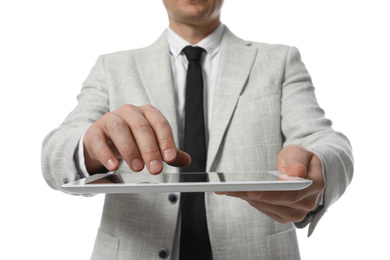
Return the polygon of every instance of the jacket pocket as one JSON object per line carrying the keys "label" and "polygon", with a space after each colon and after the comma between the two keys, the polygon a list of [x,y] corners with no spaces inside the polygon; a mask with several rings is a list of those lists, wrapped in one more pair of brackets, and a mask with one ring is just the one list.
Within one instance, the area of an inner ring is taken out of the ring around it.
{"label": "jacket pocket", "polygon": [[283,260],[287,259],[292,260],[299,260],[300,258],[299,249],[295,229],[293,228],[267,237],[267,247],[268,251],[269,259],[278,260]]}
{"label": "jacket pocket", "polygon": [[117,238],[103,232],[99,230],[97,236],[94,247],[92,255],[91,260],[116,260],[118,252],[120,240]]}

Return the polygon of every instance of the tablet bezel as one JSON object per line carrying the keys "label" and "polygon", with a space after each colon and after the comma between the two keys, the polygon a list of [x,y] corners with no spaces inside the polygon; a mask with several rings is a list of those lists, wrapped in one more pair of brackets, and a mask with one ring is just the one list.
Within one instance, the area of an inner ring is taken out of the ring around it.
{"label": "tablet bezel", "polygon": [[[128,177],[137,173],[121,173],[97,174],[62,185],[62,189],[68,192],[76,194],[96,194],[100,193],[111,194],[134,193],[173,192],[222,192],[245,191],[282,191],[301,190],[307,188],[313,181],[297,177],[291,177],[276,171],[260,171],[258,172],[242,172],[228,173],[224,172],[192,173],[195,174],[206,174],[210,177],[208,182],[180,182],[178,176],[185,173],[160,173],[163,175],[176,176],[175,182],[150,182],[149,180],[154,177],[148,177],[146,182],[122,183],[109,183],[91,184],[91,182],[98,182],[105,178],[115,178],[123,176]],[[243,176],[246,174],[252,178],[259,176],[259,180],[241,181],[236,181],[224,180],[219,176],[223,176],[231,174]],[[161,180],[161,175],[159,179]]]}

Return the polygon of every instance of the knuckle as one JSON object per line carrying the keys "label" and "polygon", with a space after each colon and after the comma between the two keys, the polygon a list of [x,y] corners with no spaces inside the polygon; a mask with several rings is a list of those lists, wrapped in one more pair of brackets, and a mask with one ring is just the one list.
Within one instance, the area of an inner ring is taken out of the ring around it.
{"label": "knuckle", "polygon": [[168,121],[165,117],[163,117],[159,118],[157,121],[156,119],[156,123],[155,123],[158,128],[170,128],[170,125]]}
{"label": "knuckle", "polygon": [[124,148],[120,151],[119,152],[122,158],[127,161],[130,160],[135,157],[135,153],[133,149],[129,147],[125,147],[127,148]]}
{"label": "knuckle", "polygon": [[259,201],[251,200],[247,202],[252,206],[256,208],[261,208],[261,203]]}
{"label": "knuckle", "polygon": [[102,118],[101,119],[101,120],[103,123],[111,120],[114,118],[115,118],[119,117],[113,112],[106,112],[108,113],[104,114]]}
{"label": "knuckle", "polygon": [[144,111],[149,112],[153,112],[157,110],[155,107],[150,104],[146,104],[146,105],[141,106],[141,109]]}
{"label": "knuckle", "polygon": [[115,132],[115,133],[120,131],[124,129],[126,127],[126,123],[121,119],[117,118],[112,118],[108,123],[108,129],[111,131]]}
{"label": "knuckle", "polygon": [[160,138],[159,139],[159,144],[162,149],[163,150],[167,148],[172,146],[173,142],[174,141],[170,138],[168,137],[162,137]]}
{"label": "knuckle", "polygon": [[311,201],[305,204],[304,206],[304,210],[307,212],[314,210],[316,207],[316,201],[314,200],[312,201]]}
{"label": "knuckle", "polygon": [[151,129],[150,125],[148,123],[144,122],[139,122],[139,123],[135,125],[134,130],[138,131],[139,132],[143,132],[150,131]]}
{"label": "knuckle", "polygon": [[91,131],[89,131],[87,141],[88,143],[93,144],[98,143],[105,139],[104,135],[99,131],[95,131],[91,129]]}
{"label": "knuckle", "polygon": [[299,203],[302,199],[302,197],[300,193],[299,192],[295,192],[291,195],[290,199],[290,203],[295,204],[295,203]]}
{"label": "knuckle", "polygon": [[158,152],[159,154],[159,149],[155,146],[148,146],[143,149],[142,153],[144,157],[152,157],[156,155]]}
{"label": "knuckle", "polygon": [[291,222],[300,222],[305,219],[307,213],[305,211],[301,211],[295,210],[293,211],[291,211],[289,215],[288,215],[286,219]]}
{"label": "knuckle", "polygon": [[116,110],[113,113],[119,116],[121,115],[138,114],[142,114],[140,107],[130,104],[123,104]]}
{"label": "knuckle", "polygon": [[127,146],[125,148],[121,149],[120,153],[122,156],[122,158],[132,158],[136,156],[138,152],[137,147],[134,145],[131,145]]}
{"label": "knuckle", "polygon": [[314,210],[317,206],[318,194],[314,194],[314,195],[308,197],[307,199],[303,200],[301,204],[301,208],[307,212]]}
{"label": "knuckle", "polygon": [[111,158],[111,154],[107,151],[109,150],[99,150],[97,153],[97,157],[101,159],[100,160],[102,163],[106,161],[110,158]]}
{"label": "knuckle", "polygon": [[290,206],[294,207],[297,210],[302,211],[306,213],[312,210],[316,207],[316,199],[311,199],[311,197],[306,197],[306,198],[299,200],[290,204]]}
{"label": "knuckle", "polygon": [[158,119],[153,127],[157,131],[161,133],[160,141],[166,143],[170,145],[173,141],[173,137],[172,130],[170,124],[167,119],[163,117],[163,118]]}
{"label": "knuckle", "polygon": [[139,110],[139,107],[136,106],[131,104],[126,104],[122,105],[119,109],[120,111],[124,110],[125,111],[132,111],[139,112],[140,108]]}
{"label": "knuckle", "polygon": [[300,222],[304,220],[307,214],[307,212],[301,212],[296,214],[294,220],[293,218],[293,222]]}
{"label": "knuckle", "polygon": [[150,131],[151,129],[151,127],[149,123],[145,120],[139,120],[139,122],[138,120],[132,128],[132,131],[143,132]]}
{"label": "knuckle", "polygon": [[319,190],[323,191],[321,190],[324,190],[326,188],[326,184],[324,179],[322,179],[319,183],[318,185],[320,186],[318,186]]}

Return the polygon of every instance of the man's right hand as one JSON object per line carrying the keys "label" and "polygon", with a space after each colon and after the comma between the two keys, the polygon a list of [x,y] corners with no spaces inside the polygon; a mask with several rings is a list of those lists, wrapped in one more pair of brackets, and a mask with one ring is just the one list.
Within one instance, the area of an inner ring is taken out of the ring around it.
{"label": "man's right hand", "polygon": [[171,127],[169,123],[159,110],[150,105],[146,105],[139,107],[131,105],[124,105],[112,112],[106,114],[95,122],[86,132],[84,136],[84,152],[86,168],[90,174],[95,174],[105,168],[110,171],[115,171],[119,166],[118,158],[122,158],[129,166],[132,170],[137,172],[142,170],[145,165],[151,174],[159,174],[163,168],[163,161],[173,166],[180,167],[184,167],[189,165],[191,160],[190,156],[186,153],[176,148]]}

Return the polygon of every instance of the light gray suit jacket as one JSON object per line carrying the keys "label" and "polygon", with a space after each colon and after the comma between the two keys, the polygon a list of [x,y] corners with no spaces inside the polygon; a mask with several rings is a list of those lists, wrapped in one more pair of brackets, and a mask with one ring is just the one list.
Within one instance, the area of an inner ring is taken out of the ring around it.
{"label": "light gray suit jacket", "polygon": [[[311,80],[296,48],[280,45],[272,45],[242,41],[225,28],[221,49],[221,55],[217,81],[208,151],[207,171],[248,171],[275,170],[277,156],[282,147],[291,144],[300,144],[315,152],[323,162],[327,183],[324,198],[324,209],[296,226],[304,226],[310,223],[309,235],[328,207],[340,197],[352,178],[353,167],[351,148],[347,139],[331,128],[331,121],[324,117],[324,113],[317,103]],[[74,153],[81,135],[89,125],[106,113],[117,109],[124,104],[142,105],[151,104],[159,109],[170,122],[177,142],[178,126],[172,83],[172,74],[165,32],[155,43],[145,48],[100,56],[85,83],[78,99],[78,106],[69,115],[60,127],[50,133],[43,142],[42,165],[44,177],[50,186],[59,190],[64,178],[77,179],[78,175],[74,162]],[[172,204],[168,199],[168,193],[156,194],[138,194],[106,195],[103,214],[92,258],[97,259],[159,259],[158,252],[163,247],[172,253],[179,210],[179,202]],[[252,207],[243,200],[207,193],[205,197],[208,225],[214,260],[243,259],[300,259],[294,225],[277,223]],[[133,178],[159,178],[144,172],[135,174]],[[165,171],[178,172],[178,169],[165,165]],[[118,171],[129,172],[128,166],[124,163]]]}

